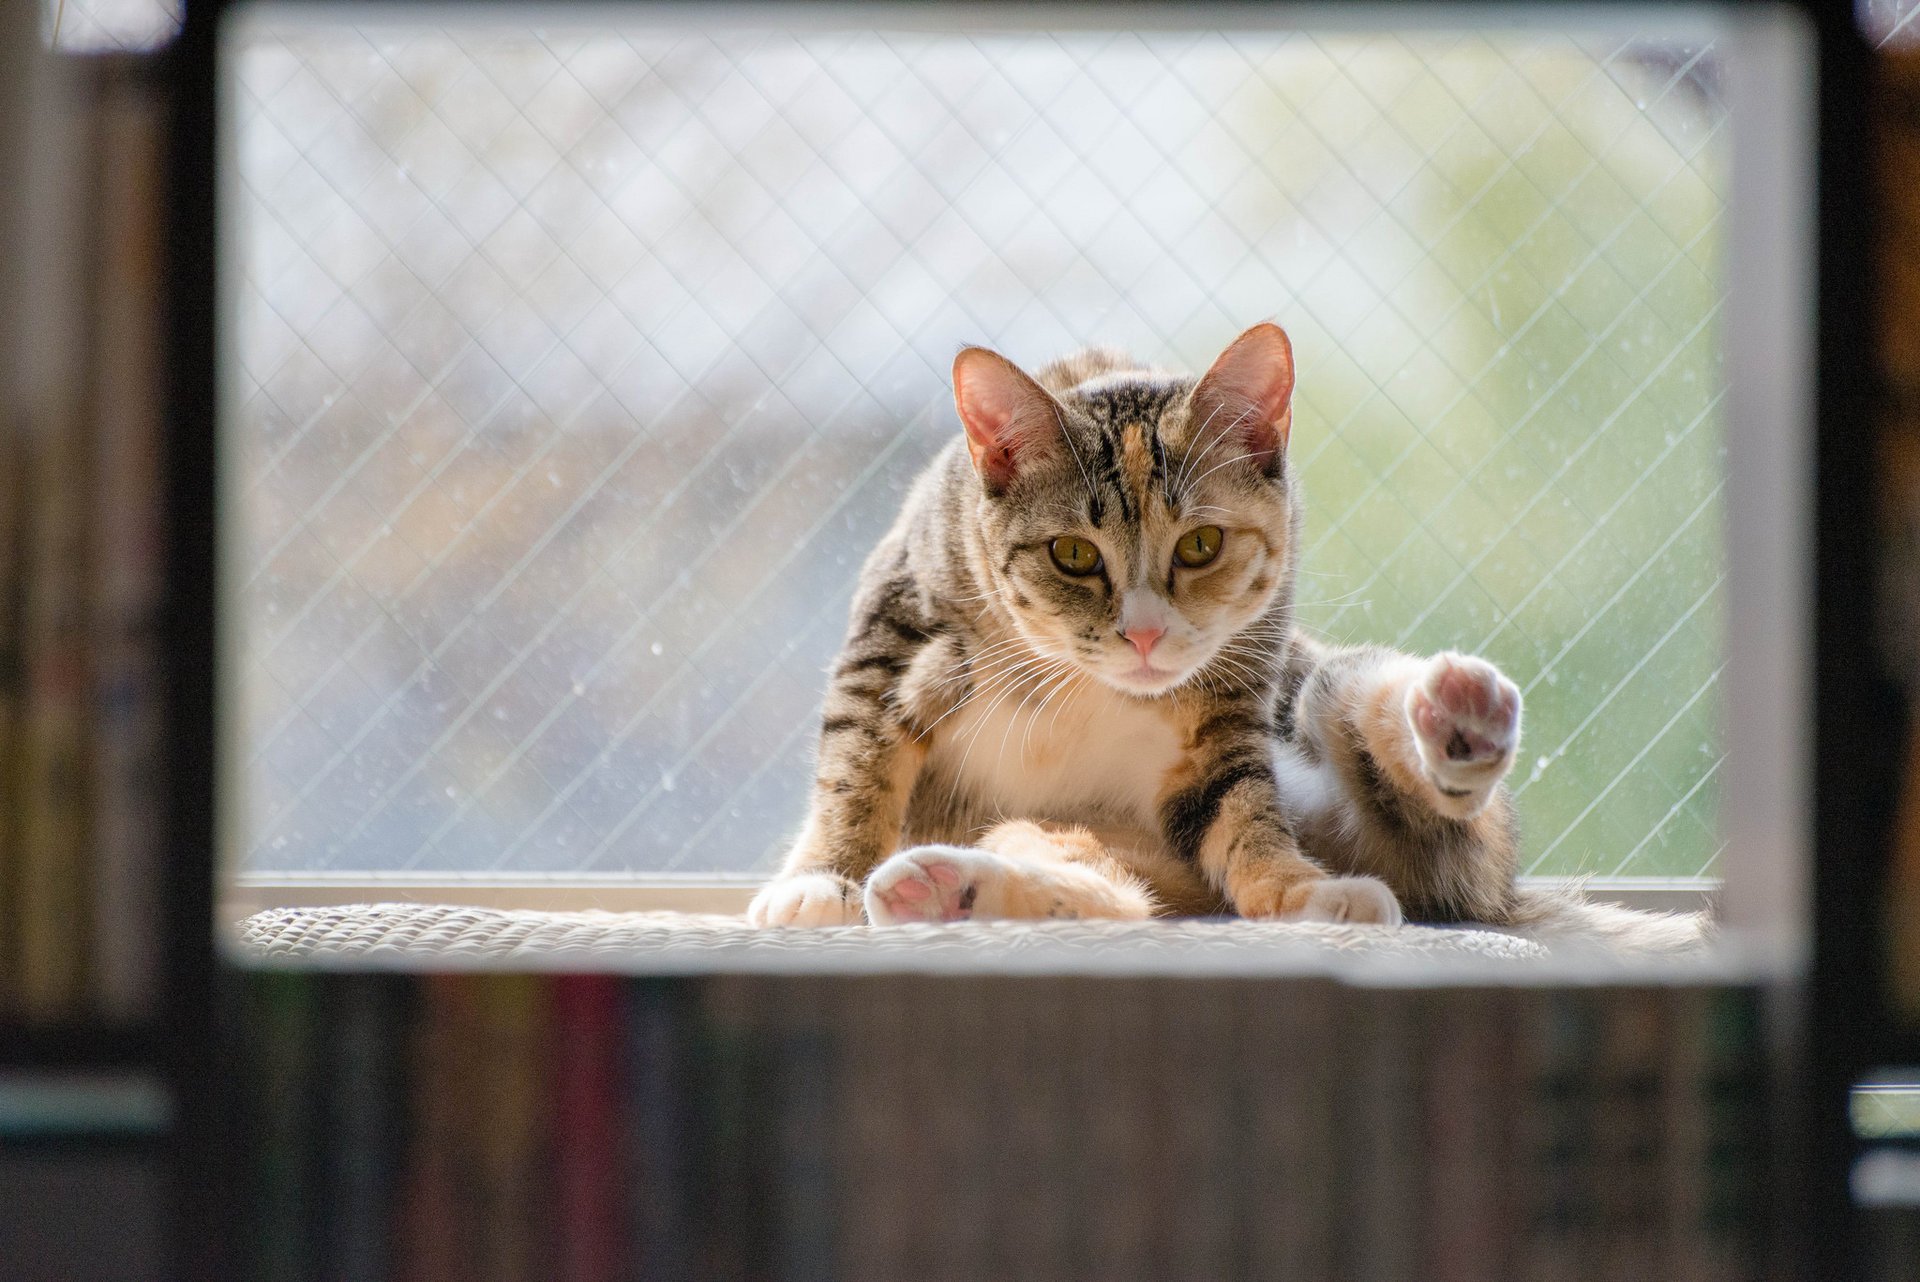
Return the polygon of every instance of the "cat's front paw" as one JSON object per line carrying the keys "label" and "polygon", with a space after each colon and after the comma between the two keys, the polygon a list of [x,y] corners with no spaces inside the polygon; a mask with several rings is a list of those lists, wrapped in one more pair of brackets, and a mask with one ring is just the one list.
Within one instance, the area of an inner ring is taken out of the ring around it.
{"label": "cat's front paw", "polygon": [[860,887],[850,880],[832,873],[811,872],[778,876],[757,893],[746,912],[749,923],[757,927],[782,926],[812,927],[853,925],[861,922]]}
{"label": "cat's front paw", "polygon": [[1311,883],[1298,906],[1285,915],[1287,920],[1381,925],[1395,928],[1403,922],[1403,913],[1397,898],[1383,882],[1371,877],[1330,877]]}
{"label": "cat's front paw", "polygon": [[1242,917],[1259,920],[1333,922],[1398,926],[1403,920],[1402,908],[1390,888],[1377,878],[1361,876],[1290,878],[1260,877],[1238,886],[1232,893],[1234,908]]}
{"label": "cat's front paw", "polygon": [[868,878],[865,893],[866,915],[874,925],[964,920],[973,917],[983,894],[990,896],[1008,875],[1006,861],[988,852],[947,845],[926,845],[900,852],[881,864]]}
{"label": "cat's front paw", "polygon": [[1405,710],[1424,774],[1439,795],[1438,803],[1443,812],[1457,818],[1469,818],[1481,809],[1513,765],[1520,738],[1522,702],[1519,688],[1490,663],[1472,656],[1447,651],[1431,659],[1421,677],[1410,685],[1405,696]]}
{"label": "cat's front paw", "polygon": [[1284,897],[1278,911],[1263,915],[1272,920],[1365,924],[1397,927],[1404,921],[1401,906],[1391,890],[1377,878],[1362,876],[1320,878],[1292,888]]}

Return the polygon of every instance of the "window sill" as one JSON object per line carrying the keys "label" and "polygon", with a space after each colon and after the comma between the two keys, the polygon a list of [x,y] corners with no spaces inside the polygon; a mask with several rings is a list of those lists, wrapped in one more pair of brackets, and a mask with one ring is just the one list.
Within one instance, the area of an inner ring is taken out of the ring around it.
{"label": "window sill", "polygon": [[[220,899],[220,920],[230,924],[268,908],[317,907],[374,902],[453,904],[483,908],[549,911],[667,911],[728,914],[742,914],[761,881],[760,877],[676,876],[669,874],[567,875],[333,874],[244,875],[227,884]],[[1578,883],[1594,899],[1643,910],[1666,911],[1712,910],[1721,884],[1713,878],[1540,878],[1521,878],[1522,884],[1546,887]]]}

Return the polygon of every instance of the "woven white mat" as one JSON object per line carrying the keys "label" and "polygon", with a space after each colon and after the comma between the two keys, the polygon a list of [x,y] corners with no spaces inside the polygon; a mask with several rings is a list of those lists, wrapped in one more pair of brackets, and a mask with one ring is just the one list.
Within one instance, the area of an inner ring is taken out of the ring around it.
{"label": "woven white mat", "polygon": [[955,971],[999,973],[1346,973],[1418,967],[1509,969],[1550,955],[1540,942],[1493,930],[1412,926],[1390,929],[1368,926],[1185,919],[1143,922],[1001,921],[906,926],[760,930],[730,916],[660,912],[643,913],[507,911],[450,905],[389,903],[265,910],[242,921],[235,941],[240,960],[256,964],[331,967],[586,969],[647,973],[742,971]]}

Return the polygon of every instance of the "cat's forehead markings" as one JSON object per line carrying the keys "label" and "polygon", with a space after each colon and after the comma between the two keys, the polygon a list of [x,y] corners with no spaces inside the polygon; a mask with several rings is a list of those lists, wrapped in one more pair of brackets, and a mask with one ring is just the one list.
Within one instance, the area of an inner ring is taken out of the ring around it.
{"label": "cat's forehead markings", "polygon": [[1136,419],[1148,422],[1157,420],[1179,392],[1179,383],[1163,382],[1135,373],[1112,373],[1088,380],[1074,387],[1072,394],[1084,404],[1092,417],[1110,426]]}
{"label": "cat's forehead markings", "polygon": [[1146,425],[1137,419],[1126,423],[1121,428],[1121,468],[1128,487],[1137,494],[1146,494],[1151,484],[1155,467],[1155,452],[1150,443],[1150,434]]}

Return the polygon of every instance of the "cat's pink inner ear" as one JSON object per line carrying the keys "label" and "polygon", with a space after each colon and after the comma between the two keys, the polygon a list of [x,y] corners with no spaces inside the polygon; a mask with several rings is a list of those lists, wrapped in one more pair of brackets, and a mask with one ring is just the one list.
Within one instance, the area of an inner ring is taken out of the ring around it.
{"label": "cat's pink inner ear", "polygon": [[1291,424],[1291,397],[1294,386],[1294,364],[1290,342],[1281,327],[1267,322],[1247,330],[1225,350],[1194,389],[1190,430],[1202,444],[1230,432],[1250,462],[1262,471],[1271,472],[1287,447]]}
{"label": "cat's pink inner ear", "polygon": [[1057,405],[1045,390],[1003,356],[983,348],[966,348],[955,360],[953,375],[955,401],[974,467],[988,486],[996,491],[1008,485],[1022,466],[1061,430]]}

